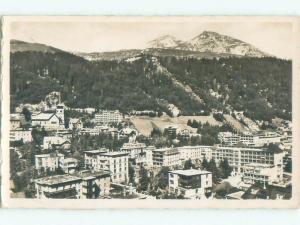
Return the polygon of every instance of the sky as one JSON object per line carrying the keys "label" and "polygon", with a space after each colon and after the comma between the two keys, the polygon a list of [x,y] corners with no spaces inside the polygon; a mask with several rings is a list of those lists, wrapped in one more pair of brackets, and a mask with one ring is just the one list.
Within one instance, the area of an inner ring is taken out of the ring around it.
{"label": "sky", "polygon": [[159,21],[119,21],[107,21],[103,22],[95,21],[50,21],[34,22],[30,21],[16,22],[12,22],[10,28],[11,39],[14,39],[45,44],[67,51],[78,52],[95,52],[114,51],[124,49],[140,49],[146,47],[147,42],[164,35],[171,35],[184,41],[189,40],[198,35],[204,31],[213,31],[236,38],[251,44],[263,51],[281,58],[292,58],[292,24],[288,22],[267,22],[247,21],[240,22],[238,21],[232,22],[170,21],[164,20],[163,22]]}

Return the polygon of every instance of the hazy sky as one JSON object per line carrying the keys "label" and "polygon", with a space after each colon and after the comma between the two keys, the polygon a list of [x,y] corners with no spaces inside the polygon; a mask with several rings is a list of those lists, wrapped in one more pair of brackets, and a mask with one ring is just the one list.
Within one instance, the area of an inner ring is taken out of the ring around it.
{"label": "hazy sky", "polygon": [[291,58],[292,54],[292,24],[287,22],[276,23],[268,22],[227,22],[223,23],[219,22],[181,22],[135,22],[129,21],[119,22],[87,22],[11,22],[11,38],[25,41],[42,43],[68,51],[79,52],[113,51],[123,49],[134,49],[145,48],[147,42],[163,35],[170,34],[181,40],[189,40],[204,31],[213,31],[236,38],[251,44],[266,52],[282,58]]}

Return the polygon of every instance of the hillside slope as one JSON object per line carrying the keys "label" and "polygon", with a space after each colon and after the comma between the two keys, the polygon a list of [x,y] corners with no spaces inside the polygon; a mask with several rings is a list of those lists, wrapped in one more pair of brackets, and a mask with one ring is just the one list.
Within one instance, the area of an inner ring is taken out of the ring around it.
{"label": "hillside slope", "polygon": [[21,103],[38,103],[49,93],[53,91],[60,91],[66,104],[72,107],[91,107],[111,109],[118,109],[124,112],[132,110],[159,110],[168,112],[167,105],[172,104],[179,108],[183,115],[196,115],[207,114],[214,110],[221,110],[225,111],[233,110],[244,111],[249,118],[268,120],[272,117],[291,118],[291,61],[267,57],[262,58],[226,57],[211,58],[175,57],[168,55],[156,55],[150,50],[129,59],[90,61],[63,51],[19,51],[11,53],[11,109]]}

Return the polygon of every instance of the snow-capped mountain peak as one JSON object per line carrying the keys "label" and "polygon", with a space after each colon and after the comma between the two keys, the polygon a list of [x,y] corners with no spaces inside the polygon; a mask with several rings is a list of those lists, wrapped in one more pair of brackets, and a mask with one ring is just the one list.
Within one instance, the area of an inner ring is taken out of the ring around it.
{"label": "snow-capped mountain peak", "polygon": [[216,32],[208,31],[204,31],[198,35],[190,40],[184,42],[179,40],[172,36],[168,35],[163,36],[149,42],[148,43],[148,48],[160,48],[171,49],[169,48],[180,50],[194,51],[201,52],[207,52],[219,54],[229,54],[243,56],[259,57],[270,56],[266,53],[253,46],[252,45],[242,41],[229,36],[220,34]]}

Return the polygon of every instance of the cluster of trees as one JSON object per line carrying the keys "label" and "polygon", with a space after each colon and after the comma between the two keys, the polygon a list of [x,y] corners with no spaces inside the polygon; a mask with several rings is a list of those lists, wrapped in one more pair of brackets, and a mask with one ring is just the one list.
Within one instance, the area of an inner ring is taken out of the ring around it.
{"label": "cluster of trees", "polygon": [[197,129],[197,133],[201,134],[201,139],[199,144],[208,145],[212,145],[217,144],[219,143],[218,136],[219,132],[225,132],[227,131],[232,132],[236,132],[236,129],[229,123],[228,122],[224,123],[220,126],[215,125],[217,126],[212,125],[207,122],[203,124],[199,121],[193,120],[194,121],[188,120],[187,125]]}
{"label": "cluster of trees", "polygon": [[[289,60],[285,60],[274,58],[241,58],[233,57],[229,58],[205,59],[166,57],[159,57],[160,63],[170,71],[178,80],[191,86],[195,93],[202,97],[210,109],[214,108],[220,110],[225,110],[225,105],[230,105],[237,111],[243,110],[246,116],[252,119],[263,120],[267,121],[276,116],[282,118],[287,119],[291,119],[291,106],[292,74],[292,62]],[[210,88],[222,96],[217,99],[209,94]]]}
{"label": "cluster of trees", "polygon": [[218,165],[217,164],[214,159],[211,159],[209,162],[205,157],[199,164],[197,163],[192,163],[194,162],[190,159],[184,162],[184,169],[196,169],[201,168],[199,169],[206,170],[212,172],[213,180],[213,182],[217,183],[220,179],[224,179],[228,178],[231,174],[233,170],[228,161],[225,157],[225,159],[220,161]]}
{"label": "cluster of trees", "polygon": [[138,140],[145,143],[149,145],[153,145],[158,148],[163,147],[169,147],[172,145],[176,147],[184,146],[189,145],[194,146],[202,144],[201,139],[201,137],[199,136],[186,137],[179,134],[171,133],[166,129],[165,129],[163,133],[159,128],[153,128],[150,135],[150,139],[145,137],[144,138],[140,137],[137,137],[137,141]]}
{"label": "cluster of trees", "polygon": [[224,122],[225,119],[223,114],[221,113],[214,113],[213,116],[216,120],[220,122]]}

